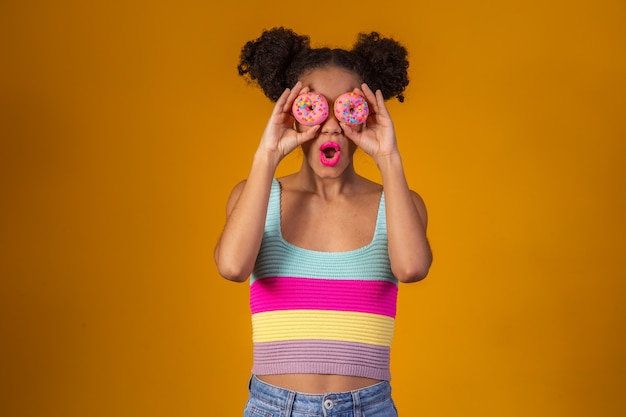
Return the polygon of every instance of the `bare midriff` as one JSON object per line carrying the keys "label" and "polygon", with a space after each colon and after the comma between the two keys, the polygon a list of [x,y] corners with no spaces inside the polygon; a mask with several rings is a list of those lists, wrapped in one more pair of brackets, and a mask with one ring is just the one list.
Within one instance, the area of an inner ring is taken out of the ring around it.
{"label": "bare midriff", "polygon": [[314,374],[280,374],[278,375],[257,375],[258,379],[272,385],[286,389],[303,393],[312,394],[322,394],[332,392],[346,392],[371,386],[382,381],[379,380],[353,376]]}

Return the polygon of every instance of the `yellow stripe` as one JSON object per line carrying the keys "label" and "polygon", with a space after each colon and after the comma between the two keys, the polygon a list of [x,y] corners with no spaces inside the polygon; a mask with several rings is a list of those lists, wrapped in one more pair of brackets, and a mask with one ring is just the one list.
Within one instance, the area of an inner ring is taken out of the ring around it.
{"label": "yellow stripe", "polygon": [[390,317],[367,313],[315,310],[288,310],[257,313],[252,316],[253,342],[266,342],[292,340],[313,339],[355,342],[384,346],[391,346],[394,328],[394,319]]}

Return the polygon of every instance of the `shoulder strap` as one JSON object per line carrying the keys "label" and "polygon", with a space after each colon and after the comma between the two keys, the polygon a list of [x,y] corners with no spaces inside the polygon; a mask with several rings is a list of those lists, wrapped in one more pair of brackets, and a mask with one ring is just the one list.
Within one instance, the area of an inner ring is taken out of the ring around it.
{"label": "shoulder strap", "polygon": [[387,233],[386,216],[386,209],[385,205],[384,190],[381,194],[378,211],[375,230],[373,240],[381,239],[381,238],[386,240]]}
{"label": "shoulder strap", "polygon": [[281,188],[280,184],[277,179],[274,178],[272,182],[268,204],[268,209],[266,218],[265,227],[266,232],[268,232],[280,234],[280,210]]}

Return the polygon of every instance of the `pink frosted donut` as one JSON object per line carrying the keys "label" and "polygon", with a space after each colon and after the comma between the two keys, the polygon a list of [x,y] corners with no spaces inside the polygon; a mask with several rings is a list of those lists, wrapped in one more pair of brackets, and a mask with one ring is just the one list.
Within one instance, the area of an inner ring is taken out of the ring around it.
{"label": "pink frosted donut", "polygon": [[351,125],[357,125],[365,123],[366,120],[369,114],[368,104],[364,97],[354,92],[349,92],[338,97],[334,104],[334,111],[335,115],[339,121]]}
{"label": "pink frosted donut", "polygon": [[292,107],[292,113],[295,119],[300,123],[310,126],[319,125],[328,117],[329,109],[328,103],[325,97],[317,93],[310,92],[301,94],[295,100]]}

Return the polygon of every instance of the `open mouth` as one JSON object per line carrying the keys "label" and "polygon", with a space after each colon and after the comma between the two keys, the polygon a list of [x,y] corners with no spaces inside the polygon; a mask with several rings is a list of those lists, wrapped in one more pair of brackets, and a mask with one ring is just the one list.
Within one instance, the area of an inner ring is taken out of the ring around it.
{"label": "open mouth", "polygon": [[341,155],[340,146],[335,142],[326,142],[320,146],[320,159],[321,163],[325,166],[331,167],[336,165],[339,161]]}

